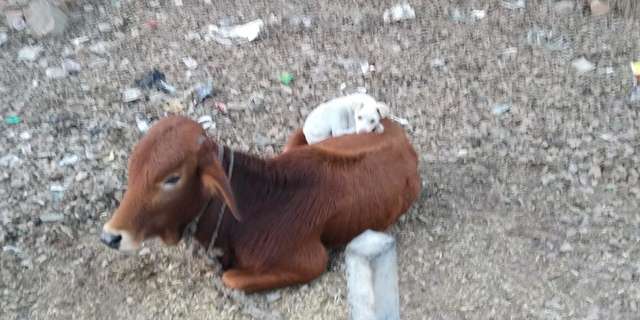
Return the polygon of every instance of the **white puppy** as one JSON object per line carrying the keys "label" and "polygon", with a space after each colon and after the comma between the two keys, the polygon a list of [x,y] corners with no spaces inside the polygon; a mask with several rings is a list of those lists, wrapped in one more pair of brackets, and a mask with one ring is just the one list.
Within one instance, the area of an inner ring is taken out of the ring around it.
{"label": "white puppy", "polygon": [[371,96],[363,93],[355,93],[334,99],[321,104],[312,111],[306,118],[303,128],[303,132],[308,144],[314,144],[331,137],[335,137],[347,134],[372,132],[381,133],[385,130],[380,120],[388,115],[388,108],[385,104],[378,102]]}

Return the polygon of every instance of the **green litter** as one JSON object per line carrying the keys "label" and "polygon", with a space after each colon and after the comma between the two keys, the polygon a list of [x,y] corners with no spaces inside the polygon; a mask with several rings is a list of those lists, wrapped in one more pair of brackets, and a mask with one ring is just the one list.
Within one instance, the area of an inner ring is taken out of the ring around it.
{"label": "green litter", "polygon": [[289,86],[294,79],[294,77],[291,73],[285,72],[280,75],[280,82],[284,85]]}
{"label": "green litter", "polygon": [[22,122],[20,117],[15,115],[10,115],[12,116],[7,116],[5,119],[5,123],[9,125],[16,125]]}

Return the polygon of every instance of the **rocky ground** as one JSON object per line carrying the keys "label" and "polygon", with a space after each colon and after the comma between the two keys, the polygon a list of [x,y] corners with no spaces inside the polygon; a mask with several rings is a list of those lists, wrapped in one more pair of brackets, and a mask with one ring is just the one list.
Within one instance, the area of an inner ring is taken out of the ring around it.
{"label": "rocky ground", "polygon": [[[141,134],[137,123],[151,122],[182,103],[188,107],[178,112],[194,117],[212,116],[211,134],[235,148],[269,156],[280,151],[289,132],[301,125],[305,116],[318,102],[362,88],[391,105],[394,114],[409,119],[408,133],[420,155],[425,191],[413,208],[389,232],[398,239],[402,318],[412,319],[636,319],[640,306],[640,137],[640,103],[628,100],[632,79],[629,62],[640,58],[640,18],[624,20],[617,11],[598,16],[564,2],[526,0],[526,8],[518,8],[519,1],[411,1],[416,18],[394,23],[383,23],[383,11],[395,4],[390,1],[324,1],[90,0],[65,2],[69,23],[63,35],[39,38],[9,25],[0,26],[0,129],[0,319],[343,319],[347,317],[343,251],[334,251],[328,273],[309,284],[249,296],[221,288],[218,275],[186,256],[184,248],[164,248],[152,243],[137,256],[118,255],[98,243],[98,232],[122,196],[127,155]],[[266,27],[258,40],[229,48],[205,37],[207,25],[241,23],[262,18]],[[176,101],[149,89],[139,101],[123,102],[122,92],[155,67],[177,88]],[[216,95],[199,107],[190,107],[183,95],[194,85],[212,78]],[[0,4],[3,13],[24,7],[25,0],[9,0]],[[60,67],[69,60],[79,65],[79,72],[69,74]],[[287,87],[279,82],[283,71],[296,77]],[[34,58],[27,55],[27,45],[42,48]],[[187,56],[198,64],[183,61]]]}

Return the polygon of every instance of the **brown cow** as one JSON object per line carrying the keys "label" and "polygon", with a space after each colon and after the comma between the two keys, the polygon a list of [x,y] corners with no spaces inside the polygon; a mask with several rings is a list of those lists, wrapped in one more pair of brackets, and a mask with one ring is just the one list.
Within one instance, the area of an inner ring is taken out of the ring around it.
{"label": "brown cow", "polygon": [[[207,249],[210,243],[221,251],[220,261],[224,270],[223,281],[226,286],[250,292],[308,282],[325,272],[328,259],[326,248],[344,245],[366,229],[384,230],[411,206],[420,192],[421,182],[417,170],[417,156],[402,128],[384,119],[385,133],[349,135],[331,139],[312,145],[306,145],[300,131],[292,134],[286,152],[269,160],[225,148],[206,136],[199,123],[183,117],[173,116],[160,120],[134,148],[129,163],[128,188],[119,207],[103,229],[101,240],[110,247],[125,251],[138,249],[142,241],[156,236],[169,245],[177,244],[185,231],[193,227],[195,239]],[[231,214],[223,214],[226,206]]]}

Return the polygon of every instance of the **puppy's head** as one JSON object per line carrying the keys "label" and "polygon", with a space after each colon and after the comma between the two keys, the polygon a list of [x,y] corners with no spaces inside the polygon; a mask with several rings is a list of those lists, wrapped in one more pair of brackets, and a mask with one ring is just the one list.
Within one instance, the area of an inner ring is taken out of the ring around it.
{"label": "puppy's head", "polygon": [[355,120],[356,133],[364,133],[375,132],[383,127],[380,124],[381,119],[387,116],[389,112],[388,107],[383,103],[378,102],[374,104],[362,104],[357,107],[355,112],[356,122]]}

